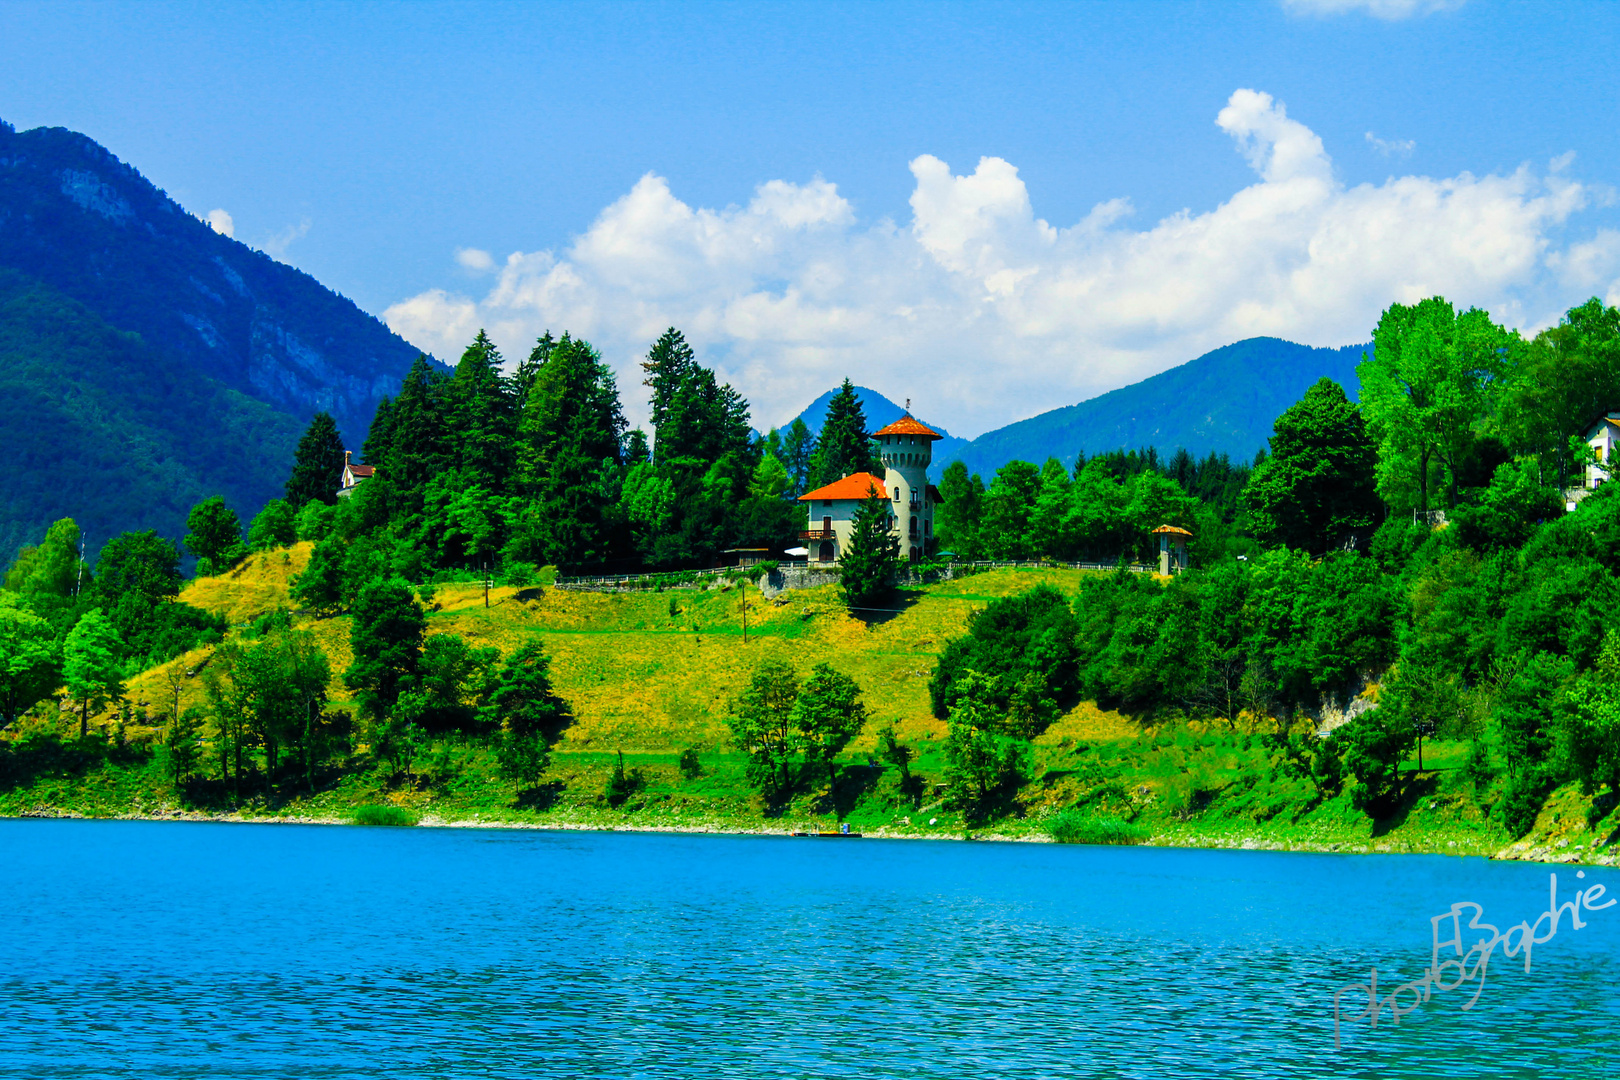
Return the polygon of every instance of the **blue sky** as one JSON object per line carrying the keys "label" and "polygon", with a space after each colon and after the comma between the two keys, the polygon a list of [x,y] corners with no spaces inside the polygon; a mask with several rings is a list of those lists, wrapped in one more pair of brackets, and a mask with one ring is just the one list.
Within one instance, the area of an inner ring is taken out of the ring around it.
{"label": "blue sky", "polygon": [[755,401],[757,423],[779,422],[846,374],[969,434],[1125,384],[1237,338],[1264,332],[1324,346],[1365,339],[1384,304],[1436,291],[1532,330],[1590,294],[1620,299],[1618,6],[1320,0],[1293,4],[1002,4],[0,5],[0,117],[20,127],[63,125],[93,136],[201,216],[223,210],[236,237],[307,271],[443,357],[484,324],[511,356],[544,327],[587,335],[631,383],[635,355],[671,321]]}

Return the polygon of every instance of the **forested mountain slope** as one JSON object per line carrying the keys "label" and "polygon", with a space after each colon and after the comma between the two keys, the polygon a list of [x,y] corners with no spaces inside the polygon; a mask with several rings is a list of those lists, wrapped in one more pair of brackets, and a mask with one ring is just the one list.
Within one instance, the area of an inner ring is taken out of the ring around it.
{"label": "forested mountain slope", "polygon": [[[352,445],[359,446],[380,397],[395,392],[417,350],[351,302],[305,274],[214,230],[187,212],[130,166],[84,135],[58,128],[41,128],[19,133],[0,121],[0,266],[22,271],[79,302],[113,328],[139,334],[154,354],[306,422],[318,410],[330,411]],[[196,418],[170,413],[169,422],[183,426]]]}
{"label": "forested mountain slope", "polygon": [[1039,463],[1052,456],[1071,468],[1078,456],[1155,446],[1165,459],[1180,446],[1198,459],[1212,452],[1229,454],[1235,461],[1247,461],[1267,443],[1274,419],[1324,375],[1341,384],[1354,401],[1360,388],[1354,368],[1371,345],[1320,349],[1272,338],[1252,338],[1224,347],[1148,379],[1071,406],[1056,409],[981,435],[959,449],[940,447],[933,458],[940,467],[958,459],[988,480],[1007,461],[1021,460]]}
{"label": "forested mountain slope", "polygon": [[[880,393],[865,387],[855,386],[854,391],[860,403],[870,431],[876,431],[901,418],[906,410]],[[968,444],[967,440],[949,434],[944,427],[929,421],[924,416],[915,417],[944,436],[934,447],[933,455],[935,462],[947,462],[954,459]],[[827,391],[810,404],[799,416],[811,433],[819,437],[827,414],[829,404],[837,391]]]}
{"label": "forested mountain slope", "polygon": [[0,551],[8,562],[21,543],[36,542],[49,522],[74,517],[84,531],[91,556],[116,533],[150,528],[172,537],[182,536],[188,508],[212,494],[223,494],[231,504],[250,513],[280,492],[302,426],[299,421],[191,369],[185,362],[109,325],[80,304],[48,286],[10,270],[0,269],[0,443],[6,458],[0,473]]}

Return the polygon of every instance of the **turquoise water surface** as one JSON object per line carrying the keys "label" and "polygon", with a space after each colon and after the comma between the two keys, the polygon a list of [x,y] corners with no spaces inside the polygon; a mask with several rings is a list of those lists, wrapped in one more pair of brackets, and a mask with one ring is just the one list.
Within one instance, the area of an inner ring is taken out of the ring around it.
{"label": "turquoise water surface", "polygon": [[1620,1061],[1620,907],[1587,912],[1534,949],[1532,970],[1496,954],[1474,1009],[1462,1010],[1475,986],[1434,995],[1394,1025],[1345,1024],[1342,1051],[1333,1051],[1333,991],[1379,970],[1381,992],[1420,976],[1432,953],[1431,917],[1472,900],[1502,929],[1548,910],[1550,873],[1558,873],[1561,902],[1599,882],[1620,898],[1620,872],[1421,856],[1326,855],[1014,844],[489,830],[1,820],[0,1076],[9,1077],[1206,1077],[1600,1077]]}

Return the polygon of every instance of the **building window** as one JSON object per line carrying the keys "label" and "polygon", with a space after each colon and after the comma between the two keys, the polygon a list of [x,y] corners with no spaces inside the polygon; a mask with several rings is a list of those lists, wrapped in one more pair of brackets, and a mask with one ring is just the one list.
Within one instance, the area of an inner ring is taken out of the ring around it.
{"label": "building window", "polygon": [[924,520],[924,535],[928,537],[932,537],[931,528],[931,520]]}

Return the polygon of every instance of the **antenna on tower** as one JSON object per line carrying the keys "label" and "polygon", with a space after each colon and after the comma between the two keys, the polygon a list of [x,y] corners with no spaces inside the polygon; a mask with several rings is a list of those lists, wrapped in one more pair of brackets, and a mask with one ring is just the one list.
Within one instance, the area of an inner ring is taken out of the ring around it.
{"label": "antenna on tower", "polygon": [[909,416],[911,409],[911,399],[908,397],[906,400],[906,411]]}

